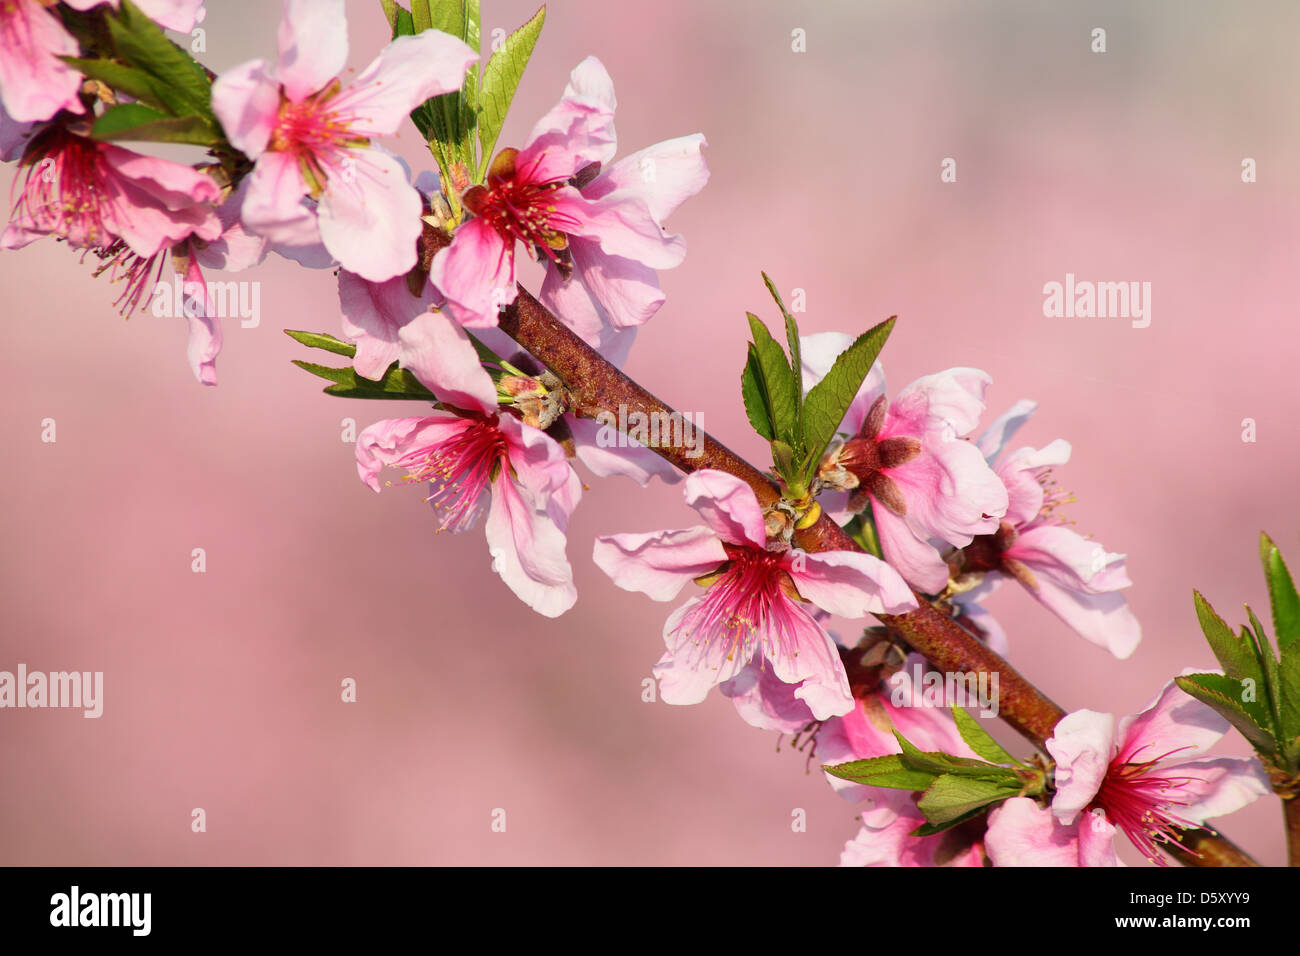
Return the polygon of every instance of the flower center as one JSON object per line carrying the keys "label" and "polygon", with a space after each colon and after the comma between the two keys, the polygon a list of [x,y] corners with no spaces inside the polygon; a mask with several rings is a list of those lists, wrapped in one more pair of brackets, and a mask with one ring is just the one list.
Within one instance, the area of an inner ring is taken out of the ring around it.
{"label": "flower center", "polygon": [[369,146],[368,138],[355,136],[351,131],[353,117],[330,108],[329,103],[342,87],[336,78],[327,86],[307,99],[295,103],[282,96],[279,112],[267,147],[268,151],[287,152],[295,156],[314,197],[319,197],[327,178],[327,169],[344,167],[344,154],[348,149]]}
{"label": "flower center", "polygon": [[1193,827],[1197,825],[1177,815],[1173,808],[1187,805],[1187,801],[1178,799],[1181,789],[1191,778],[1159,771],[1157,765],[1163,757],[1139,763],[1125,761],[1119,753],[1111,761],[1092,807],[1101,807],[1109,819],[1151,861],[1164,864],[1163,857],[1158,853],[1156,844],[1181,840],[1177,827]]}
{"label": "flower center", "polygon": [[508,466],[507,445],[504,437],[493,420],[479,419],[448,437],[428,447],[416,450],[393,464],[410,472],[406,480],[430,482],[431,492],[427,499],[440,515],[438,534],[446,530],[456,533],[472,528],[481,509],[481,499],[503,465]]}
{"label": "flower center", "polygon": [[517,149],[509,148],[502,150],[493,161],[488,173],[486,186],[476,185],[467,190],[462,198],[463,205],[475,216],[484,219],[510,247],[516,239],[531,248],[540,249],[548,258],[558,262],[563,251],[568,247],[566,231],[577,226],[570,216],[558,211],[554,198],[555,191],[568,182],[563,179],[540,182],[530,180],[526,175],[519,175],[516,166]]}
{"label": "flower center", "polygon": [[21,191],[12,209],[11,218],[31,220],[33,225],[79,246],[109,246],[116,238],[106,226],[103,215],[109,195],[106,186],[107,180],[98,144],[55,126],[32,142],[24,159],[27,168]]}
{"label": "flower center", "polygon": [[729,560],[708,588],[702,601],[685,616],[672,633],[683,632],[697,644],[713,647],[720,644],[726,648],[726,660],[732,660],[739,654],[746,661],[753,656],[757,644],[761,641],[765,659],[775,659],[778,655],[791,656],[796,653],[797,641],[792,614],[794,610],[789,593],[793,591],[793,585],[782,567],[781,554],[723,543]]}

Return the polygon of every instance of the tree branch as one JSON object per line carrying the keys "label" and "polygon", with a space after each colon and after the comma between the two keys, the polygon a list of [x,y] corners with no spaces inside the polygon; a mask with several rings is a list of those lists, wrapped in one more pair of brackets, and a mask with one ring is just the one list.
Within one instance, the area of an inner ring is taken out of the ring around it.
{"label": "tree branch", "polygon": [[[517,299],[500,313],[499,327],[562,379],[571,397],[570,409],[579,416],[594,417],[602,412],[669,416],[675,411],[615,367],[539,303],[528,291],[519,285]],[[881,622],[936,667],[946,673],[980,671],[999,674],[999,716],[1041,750],[1065,711],[1020,675],[1012,666],[919,594],[919,609],[899,615],[877,615]],[[684,472],[706,469],[722,470],[748,483],[764,508],[780,499],[780,491],[771,478],[707,434],[692,448],[663,446],[651,449]],[[1169,852],[1185,865],[1241,866],[1258,864],[1215,831],[1203,828],[1183,831],[1183,846]],[[824,513],[814,525],[796,533],[795,543],[808,552],[863,549]]]}

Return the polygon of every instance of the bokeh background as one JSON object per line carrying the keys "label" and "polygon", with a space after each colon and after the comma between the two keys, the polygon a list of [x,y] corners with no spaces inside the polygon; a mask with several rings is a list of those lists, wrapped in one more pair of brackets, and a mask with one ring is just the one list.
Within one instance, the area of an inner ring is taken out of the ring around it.
{"label": "bokeh background", "polygon": [[[342,426],[413,411],[327,397],[288,361],[304,353],[280,328],[340,329],[334,277],[275,259],[239,278],[261,280],[261,326],[227,325],[219,388],[201,389],[187,370],[183,321],[113,313],[114,291],[62,246],[48,240],[0,257],[4,551],[0,593],[0,669],[103,670],[107,691],[101,720],[59,710],[0,712],[0,864],[829,864],[856,830],[855,808],[834,796],[803,755],[742,723],[721,697],[684,709],[641,700],[668,607],[617,590],[589,560],[594,534],[693,524],[676,488],[592,481],[569,534],[580,603],[554,622],[532,614],[492,575],[481,533],[437,538],[419,493],[396,487],[377,497],[358,482]],[[1078,497],[1069,515],[1110,549],[1127,553],[1144,643],[1121,665],[1011,587],[991,599],[1019,668],[1065,707],[1132,713],[1183,667],[1210,665],[1191,607],[1197,586],[1235,623],[1243,601],[1265,608],[1255,535],[1267,528],[1298,565],[1296,312],[1300,78],[1294,68],[1300,9],[1285,3],[660,2],[652,5],[556,0],[501,140],[518,145],[584,55],[599,55],[617,84],[620,151],[702,130],[713,180],[668,223],[690,243],[686,264],[662,277],[669,302],[641,334],[628,371],[744,454],[762,456],[737,397],[749,309],[773,317],[758,270],[807,293],[806,330],[859,331],[893,313],[901,317],[883,360],[893,388],[949,365],[977,365],[993,374],[989,418],[1020,397],[1041,402],[1024,443],[1070,439],[1075,459],[1057,475]],[[1152,323],[1042,317],[1042,286],[1069,271],[1084,279],[1152,282]],[[210,0],[205,61],[215,71],[273,51],[278,4]],[[1266,864],[1282,862],[1280,811],[1272,797],[1220,823]],[[366,65],[387,37],[378,2],[348,3],[353,68]],[[531,0],[484,0],[483,33],[515,27],[534,11]],[[418,169],[430,165],[417,134],[407,129],[395,146]],[[340,702],[342,678],[357,680],[358,702]],[[1092,28],[1107,30],[1107,53],[1090,52]],[[939,181],[944,157],[957,160],[957,182]],[[1257,160],[1258,182],[1241,182],[1243,158]],[[57,420],[57,442],[40,441],[42,419]],[[190,832],[194,807],[206,810],[207,832]],[[207,573],[190,571],[195,547],[206,549]],[[807,832],[791,832],[794,809],[807,811]],[[1243,418],[1255,419],[1257,442],[1242,442]],[[507,811],[506,833],[490,830],[495,808]],[[806,31],[806,53],[791,51],[794,29]]]}

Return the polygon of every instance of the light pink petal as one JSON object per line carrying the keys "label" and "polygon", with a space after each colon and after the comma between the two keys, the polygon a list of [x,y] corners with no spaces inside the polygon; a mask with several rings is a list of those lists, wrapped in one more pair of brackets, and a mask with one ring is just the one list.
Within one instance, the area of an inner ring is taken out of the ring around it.
{"label": "light pink petal", "polygon": [[629,193],[644,202],[655,220],[662,223],[687,199],[699,192],[708,181],[709,171],[702,155],[702,148],[707,144],[702,134],[695,134],[662,142],[626,156],[608,168],[582,191],[587,198],[600,199],[616,192]]}
{"label": "light pink petal", "polygon": [[653,451],[618,433],[615,427],[601,424],[592,419],[570,416],[566,420],[574,439],[576,456],[596,475],[603,478],[618,475],[630,477],[644,488],[654,476],[670,484],[681,480],[682,476],[675,467]]}
{"label": "light pink petal", "polygon": [[258,159],[248,180],[249,186],[242,208],[241,219],[250,233],[267,238],[280,251],[280,247],[313,247],[319,243],[320,237],[315,209],[306,201],[310,189],[302,177],[298,163],[291,153],[267,152]]}
{"label": "light pink petal", "polygon": [[616,139],[613,122],[615,106],[612,83],[600,62],[595,57],[588,57],[574,70],[562,101],[535,125],[525,146],[516,157],[516,167],[528,181],[543,182],[569,178],[592,162],[607,163],[616,151]]}
{"label": "light pink petal", "polygon": [[417,262],[416,242],[423,227],[420,218],[422,206],[419,194],[409,183],[403,165],[393,156],[375,149],[357,149],[349,151],[353,164],[344,166],[340,172],[332,169],[319,204],[319,227],[323,244],[344,267],[371,281],[378,282],[408,272]]}
{"label": "light pink petal", "polygon": [[1203,823],[1208,819],[1233,813],[1271,792],[1270,782],[1257,758],[1219,757],[1180,761],[1168,767],[1168,776],[1190,778],[1179,787],[1178,799],[1187,805],[1173,807],[1178,816],[1194,823]]}
{"label": "light pink petal", "polygon": [[[600,316],[617,330],[644,325],[664,303],[665,296],[660,287],[656,270],[636,260],[605,252],[597,242],[575,237],[569,242],[575,270],[568,284],[580,284],[590,295]],[[598,334],[592,344],[599,345],[601,340]],[[551,267],[548,275],[557,272]]]}
{"label": "light pink petal", "polygon": [[[807,704],[796,696],[796,687],[777,678],[772,669],[752,662],[734,678],[719,685],[720,693],[731,699],[742,719],[755,728],[794,735],[811,724],[814,718]],[[824,759],[824,751],[818,734],[818,760]]]}
{"label": "light pink petal", "polygon": [[492,483],[492,499],[485,530],[494,570],[518,597],[539,613],[547,617],[557,617],[573,606],[577,596],[570,566],[565,555],[565,536],[544,510],[539,510],[514,482],[503,476]]}
{"label": "light pink petal", "polygon": [[[594,347],[599,346],[605,333],[610,330],[608,317],[581,281],[572,275],[566,280],[554,266],[548,262],[544,279],[538,294],[538,300],[588,344]],[[569,247],[572,251],[586,240],[572,240]]]}
{"label": "light pink petal", "polygon": [[1079,860],[1078,865],[1084,867],[1117,867],[1122,865],[1117,856],[1114,843],[1116,828],[1103,814],[1094,811],[1087,814],[1077,823],[1077,833]]}
{"label": "light pink petal", "polygon": [[683,489],[686,503],[697,510],[706,523],[723,541],[734,544],[746,544],[761,549],[766,547],[766,527],[762,511],[752,489],[737,477],[717,470],[705,469],[693,473],[687,477]]}
{"label": "light pink petal", "polygon": [[949,580],[949,569],[939,552],[933,545],[917,536],[905,519],[896,515],[886,507],[873,499],[872,511],[885,560],[911,585],[924,593],[937,594],[943,590]]}
{"label": "light pink petal", "polygon": [[1008,456],[996,467],[996,472],[1006,488],[1008,495],[1008,507],[1004,516],[1005,520],[1015,526],[1027,525],[1039,517],[1045,498],[1045,490],[1038,477],[1042,470],[1051,466],[1063,464],[1068,460],[1071,450],[1069,443],[1058,438],[1042,449],[1022,448]]}
{"label": "light pink petal", "polygon": [[217,384],[215,361],[222,347],[222,332],[220,324],[208,306],[206,282],[197,260],[191,255],[183,281],[186,288],[193,284],[197,286],[198,295],[193,303],[187,302],[184,308],[188,328],[187,357],[191,368],[199,384],[213,386]]}
{"label": "light pink petal", "polygon": [[920,433],[937,421],[949,424],[956,435],[963,436],[974,429],[985,407],[983,397],[992,377],[980,370],[969,368],[954,368],[920,378],[905,387],[891,403],[888,421],[883,433]]}
{"label": "light pink petal", "polygon": [[1008,493],[1002,481],[990,467],[973,443],[957,438],[949,428],[942,426],[921,432],[922,451],[917,457],[885,472],[901,492],[906,502],[905,520],[921,539],[938,538],[958,547],[968,545],[975,535],[995,532],[1008,504]]}
{"label": "light pink petal", "polygon": [[712,687],[736,677],[750,661],[742,655],[729,652],[729,648],[721,642],[695,642],[684,628],[678,628],[684,618],[703,601],[703,597],[694,597],[671,613],[665,623],[664,636],[668,649],[652,670],[658,682],[661,699],[666,703],[676,705],[688,705],[702,702]]}
{"label": "light pink petal", "polygon": [[[989,823],[984,842],[989,857],[995,866],[1072,867],[1081,865],[1079,828],[1062,824],[1047,810],[1040,807],[1030,798],[1014,797],[998,805],[989,813]],[[1091,826],[1091,821],[1085,821],[1081,826]],[[1100,825],[1109,826],[1104,820]]]}
{"label": "light pink petal", "polygon": [[857,552],[835,551],[812,553],[796,550],[787,553],[784,565],[801,596],[820,608],[840,617],[852,619],[875,613],[897,614],[917,607],[916,598],[904,580],[895,569],[871,555]]}
{"label": "light pink petal", "polygon": [[246,177],[216,210],[222,231],[218,238],[209,242],[196,242],[194,254],[201,265],[206,268],[229,272],[238,272],[259,264],[264,260],[271,244],[264,237],[251,234],[244,226],[242,220],[242,207],[248,191],[250,179]]}
{"label": "light pink petal", "polygon": [[713,571],[727,560],[727,555],[715,534],[708,528],[698,526],[687,529],[654,532],[642,534],[619,534],[596,537],[592,560],[621,589],[645,593],[656,601],[668,601],[676,597],[684,585],[695,578]]}
{"label": "light pink petal", "polygon": [[77,113],[85,112],[77,95],[81,84],[81,75],[57,57],[78,55],[78,44],[63,26],[56,12],[33,0],[5,3],[0,9],[0,102],[10,118],[22,122],[46,120],[62,109]]}
{"label": "light pink petal", "polygon": [[979,841],[950,859],[940,860],[936,855],[944,846],[944,835],[924,837],[912,836],[913,831],[927,822],[916,804],[916,796],[910,792],[875,788],[864,788],[872,791],[872,808],[863,812],[861,816],[863,825],[857,836],[846,844],[842,852],[839,865],[843,867],[929,867],[939,865],[955,867],[983,867],[985,853]]}
{"label": "light pink petal", "polygon": [[1119,723],[1117,739],[1122,757],[1126,762],[1143,762],[1168,756],[1184,759],[1202,755],[1228,731],[1230,724],[1211,708],[1189,696],[1170,680],[1161,690],[1139,713],[1125,717]]}
{"label": "light pink petal", "polygon": [[394,464],[415,451],[432,446],[448,439],[473,424],[470,420],[443,415],[384,420],[368,427],[358,436],[355,448],[358,472],[362,481],[376,492],[382,490],[378,477],[384,467]]}
{"label": "light pink petal", "polygon": [[1114,752],[1115,728],[1113,715],[1082,709],[1069,714],[1056,724],[1052,737],[1045,746],[1056,762],[1055,779],[1056,792],[1051,811],[1065,824],[1073,823],[1082,809],[1092,802],[1101,786]]}
{"label": "light pink petal", "polygon": [[432,97],[459,90],[464,81],[467,68],[479,58],[462,40],[437,30],[427,30],[417,35],[398,37],[382,50],[378,57],[331,101],[331,108],[348,117],[350,130],[361,136],[382,136],[395,134],[413,109]]}
{"label": "light pink petal", "polygon": [[818,721],[849,713],[855,705],[841,658],[833,638],[812,616],[804,605],[796,603],[780,594],[773,612],[774,617],[782,621],[787,631],[784,640],[793,643],[793,652],[768,653],[766,662],[776,677],[787,683],[800,685],[795,692],[795,697],[805,702]]}
{"label": "light pink petal", "polygon": [[1128,659],[1141,641],[1141,627],[1121,592],[1088,594],[1062,587],[1050,578],[1045,576],[1037,578],[1037,587],[1030,590],[1031,595],[1068,625],[1084,639],[1106,649],[1119,660]]}
{"label": "light pink petal", "polygon": [[285,0],[278,33],[278,59],[277,74],[289,99],[298,102],[324,88],[343,71],[347,59],[348,45],[344,0]]}
{"label": "light pink petal", "polygon": [[[424,310],[418,313],[404,326],[397,330],[398,358],[402,367],[409,370],[444,402],[457,408],[493,413],[497,410],[496,389],[488,372],[482,367],[477,353],[463,328],[441,312]],[[402,282],[401,276],[389,282]]]}
{"label": "light pink petal", "polygon": [[35,122],[22,122],[12,119],[5,110],[2,101],[0,101],[0,161],[11,162],[19,159],[26,148],[32,136],[43,125]]}
{"label": "light pink petal", "polygon": [[264,152],[276,123],[280,106],[280,88],[278,80],[271,74],[265,61],[259,59],[247,62],[227,70],[218,76],[212,85],[212,108],[232,145],[255,161]]}
{"label": "light pink petal", "polygon": [[562,446],[546,433],[510,415],[501,415],[498,420],[498,428],[506,441],[510,467],[518,484],[525,488],[538,507],[545,506],[551,495],[569,488],[573,473]]}
{"label": "light pink petal", "polygon": [[457,228],[451,245],[436,253],[431,266],[430,279],[446,300],[446,308],[459,323],[469,328],[496,327],[500,307],[512,302],[516,294],[514,275],[514,257],[513,244],[507,245],[498,232],[483,220],[475,218],[466,222]]}
{"label": "light pink petal", "polygon": [[593,240],[605,254],[627,258],[655,269],[671,268],[680,264],[686,256],[686,243],[680,236],[667,234],[656,221],[643,201],[627,193],[615,193],[598,200],[588,200],[574,188],[565,186],[553,192],[551,199],[557,215],[568,217],[576,224],[567,228],[568,234]]}
{"label": "light pink petal", "polygon": [[[103,163],[114,174],[132,181],[135,185],[147,190],[154,203],[172,210],[183,210],[197,203],[214,204],[220,199],[221,190],[214,179],[191,166],[134,152],[111,144],[100,144]],[[213,209],[213,223],[219,224]]]}
{"label": "light pink petal", "polygon": [[1005,413],[988,426],[976,441],[977,446],[990,464],[996,460],[1012,437],[1029,419],[1037,408],[1037,403],[1030,400],[1019,400]]}
{"label": "light pink petal", "polygon": [[1023,529],[1005,555],[1028,565],[1037,577],[1050,579],[1060,587],[1089,594],[1098,594],[1122,589],[1131,585],[1125,569],[1125,555],[1108,552],[1097,542],[1085,538],[1068,528],[1060,525],[1042,524]]}
{"label": "light pink petal", "polygon": [[434,296],[427,284],[423,296],[411,296],[404,275],[379,283],[373,283],[345,269],[338,273],[338,291],[344,336],[358,346],[353,364],[358,374],[371,379],[379,379],[401,352],[398,332],[418,315],[428,311]]}

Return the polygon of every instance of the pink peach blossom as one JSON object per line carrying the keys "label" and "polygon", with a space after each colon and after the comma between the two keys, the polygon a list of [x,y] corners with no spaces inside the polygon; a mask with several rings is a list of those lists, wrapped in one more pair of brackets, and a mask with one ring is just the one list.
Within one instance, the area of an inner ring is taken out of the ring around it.
{"label": "pink peach blossom", "polygon": [[275,69],[258,59],[223,72],[213,85],[213,108],[233,145],[256,161],[242,219],[249,229],[272,240],[277,251],[312,267],[337,262],[371,282],[380,282],[409,271],[416,262],[416,242],[421,229],[421,199],[396,158],[372,145],[371,138],[394,134],[413,108],[431,97],[458,89],[476,55],[463,41],[435,30],[396,39],[346,86],[339,80],[348,52],[343,0],[286,0],[278,36],[279,58]]}
{"label": "pink peach blossom", "polygon": [[736,678],[751,664],[769,667],[781,682],[800,685],[795,694],[818,720],[848,712],[854,704],[834,641],[812,614],[816,607],[850,619],[874,612],[893,613],[916,606],[914,596],[896,572],[870,555],[841,551],[816,553],[769,549],[763,511],[751,489],[739,479],[720,471],[702,470],[689,475],[684,485],[685,501],[699,512],[706,525],[675,531],[604,536],[596,540],[592,559],[622,589],[642,592],[659,601],[672,600],[689,580],[710,576],[704,596],[690,599],[670,615],[663,630],[667,651],[654,669],[664,701],[678,705],[702,702],[711,687]]}

